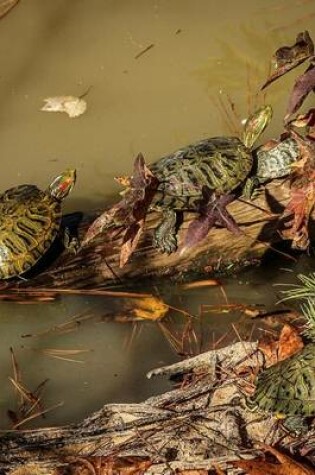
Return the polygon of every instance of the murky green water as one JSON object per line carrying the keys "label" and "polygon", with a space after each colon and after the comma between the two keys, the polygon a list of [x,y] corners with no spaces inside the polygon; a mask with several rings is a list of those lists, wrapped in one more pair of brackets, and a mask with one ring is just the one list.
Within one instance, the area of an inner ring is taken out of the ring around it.
{"label": "murky green water", "polygon": [[[130,173],[135,155],[141,151],[149,162],[186,144],[208,136],[231,133],[217,104],[219,96],[229,95],[235,103],[240,120],[258,103],[271,102],[275,111],[273,122],[263,139],[279,135],[289,89],[293,84],[294,73],[270,87],[266,98],[254,96],[267,75],[270,56],[280,45],[293,43],[298,32],[308,29],[315,38],[315,3],[305,0],[233,1],[227,0],[129,0],[23,1],[0,22],[0,138],[2,158],[0,188],[4,189],[19,183],[35,183],[45,188],[51,178],[67,167],[77,167],[79,182],[65,206],[66,211],[87,210],[104,205],[119,190],[112,177]],[[43,400],[46,407],[64,400],[64,406],[52,412],[37,424],[64,423],[80,419],[108,401],[138,401],[169,386],[166,381],[146,381],[145,371],[178,358],[158,324],[133,325],[102,321],[101,316],[110,313],[121,304],[108,299],[77,297],[66,297],[52,304],[22,305],[1,302],[1,370],[0,427],[8,427],[6,411],[15,405],[14,391],[8,377],[12,375],[9,347],[13,346],[23,373],[23,381],[31,388],[49,377]],[[295,281],[295,273],[311,270],[314,261],[303,256],[302,261],[292,265],[284,260],[266,263],[260,270],[253,270],[223,282],[228,301],[271,306],[277,299],[277,290],[272,283]],[[226,303],[219,287],[186,291],[174,288],[146,289],[159,294],[168,303],[198,316],[201,304],[215,305]],[[87,114],[71,120],[66,115],[40,112],[45,96],[82,95],[89,88]],[[241,315],[210,313],[195,321],[196,330],[203,331],[203,349],[208,348],[230,328],[230,323]],[[52,332],[36,337],[22,338],[24,334],[37,334],[85,312],[95,315],[72,332],[63,334]],[[74,356],[83,362],[57,360],[36,351],[42,348],[87,349],[92,351]],[[179,334],[187,320],[175,311],[164,324]],[[147,53],[135,58],[150,45]]]}

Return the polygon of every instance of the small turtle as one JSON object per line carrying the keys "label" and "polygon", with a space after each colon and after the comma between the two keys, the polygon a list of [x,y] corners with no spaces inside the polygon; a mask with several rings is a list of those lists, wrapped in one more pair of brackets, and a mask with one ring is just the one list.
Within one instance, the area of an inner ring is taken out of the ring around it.
{"label": "small turtle", "polygon": [[253,396],[247,400],[247,404],[250,408],[275,415],[279,418],[285,418],[285,426],[290,430],[298,432],[305,429],[304,421],[307,418],[315,416],[315,341],[304,346],[301,351],[282,361],[268,368],[258,375],[255,392]]}
{"label": "small turtle", "polygon": [[[0,280],[20,276],[31,269],[48,250],[61,230],[62,213],[61,208],[61,202],[69,193],[75,184],[76,176],[76,170],[68,170],[53,180],[49,187],[44,191],[31,184],[20,185],[9,189],[0,195]],[[75,240],[69,238],[69,233],[66,229],[63,238],[66,246],[74,250]]]}
{"label": "small turtle", "polygon": [[177,247],[176,226],[177,212],[185,210],[198,211],[198,206],[202,197],[202,191],[203,187],[218,194],[227,194],[244,184],[253,167],[253,155],[251,150],[256,140],[261,134],[272,118],[272,107],[268,105],[256,111],[246,122],[244,128],[243,141],[236,137],[216,137],[199,141],[161,159],[149,166],[150,170],[159,181],[159,185],[150,208],[159,210],[163,212],[162,222],[155,230],[154,245],[164,252],[170,253],[175,251]]}

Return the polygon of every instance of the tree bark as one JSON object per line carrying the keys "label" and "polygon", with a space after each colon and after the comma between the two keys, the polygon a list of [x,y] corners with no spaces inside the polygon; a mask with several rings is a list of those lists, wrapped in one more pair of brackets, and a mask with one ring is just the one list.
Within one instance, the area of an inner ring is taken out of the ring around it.
{"label": "tree bark", "polygon": [[[148,214],[144,232],[136,249],[129,261],[123,268],[119,268],[119,256],[122,243],[122,234],[110,239],[107,231],[100,234],[74,256],[65,251],[46,271],[25,283],[20,282],[18,287],[49,287],[50,289],[71,288],[75,289],[104,287],[123,282],[132,282],[132,279],[147,279],[167,277],[176,280],[184,279],[193,275],[212,275],[216,273],[232,272],[259,261],[272,245],[281,240],[278,230],[280,225],[279,218],[288,200],[289,194],[288,183],[284,180],[274,180],[263,189],[258,198],[250,203],[235,200],[227,207],[243,232],[237,236],[224,228],[214,227],[205,239],[196,246],[183,253],[179,251],[170,255],[162,254],[152,246],[152,234],[161,216],[153,212]],[[183,241],[183,238],[189,224],[196,215],[192,213],[185,213],[184,221],[179,230],[179,247]],[[79,226],[79,237],[82,238],[88,227],[97,215],[85,215]]]}

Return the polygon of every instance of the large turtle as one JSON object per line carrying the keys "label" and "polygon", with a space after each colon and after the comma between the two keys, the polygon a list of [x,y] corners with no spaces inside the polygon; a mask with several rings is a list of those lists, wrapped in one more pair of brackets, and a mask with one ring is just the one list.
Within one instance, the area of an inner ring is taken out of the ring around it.
{"label": "large turtle", "polygon": [[[251,194],[254,183],[263,182],[269,179],[282,176],[288,173],[289,164],[298,158],[298,149],[296,143],[290,139],[280,143],[274,143],[257,151],[254,158],[252,147],[272,118],[272,107],[268,105],[260,108],[246,121],[242,141],[237,137],[217,137],[201,140],[159,160],[148,167],[158,180],[159,184],[150,208],[163,212],[162,223],[156,229],[153,244],[163,252],[171,253],[177,249],[177,238],[176,234],[177,222],[177,212],[185,210],[198,211],[204,187],[220,195],[230,193],[243,184],[247,197]],[[251,173],[256,176],[249,178]]]}
{"label": "large turtle", "polygon": [[[45,191],[40,190],[37,186],[28,184],[16,186],[5,191],[0,197],[0,280],[20,276],[31,269],[46,252],[50,247],[61,230],[61,221],[62,217],[61,202],[69,193],[75,184],[76,176],[76,170],[68,170],[54,179]],[[69,235],[66,231],[65,245],[70,245]]]}

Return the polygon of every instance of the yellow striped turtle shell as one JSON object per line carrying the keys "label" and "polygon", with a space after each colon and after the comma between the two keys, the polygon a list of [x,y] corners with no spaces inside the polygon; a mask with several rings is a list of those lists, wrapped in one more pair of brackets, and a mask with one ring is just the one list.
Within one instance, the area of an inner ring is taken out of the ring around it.
{"label": "yellow striped turtle shell", "polygon": [[0,280],[18,276],[31,269],[50,247],[60,230],[62,217],[61,202],[71,189],[75,180],[75,170],[70,170],[56,178],[45,192],[33,185],[20,185],[7,190],[0,197]]}

